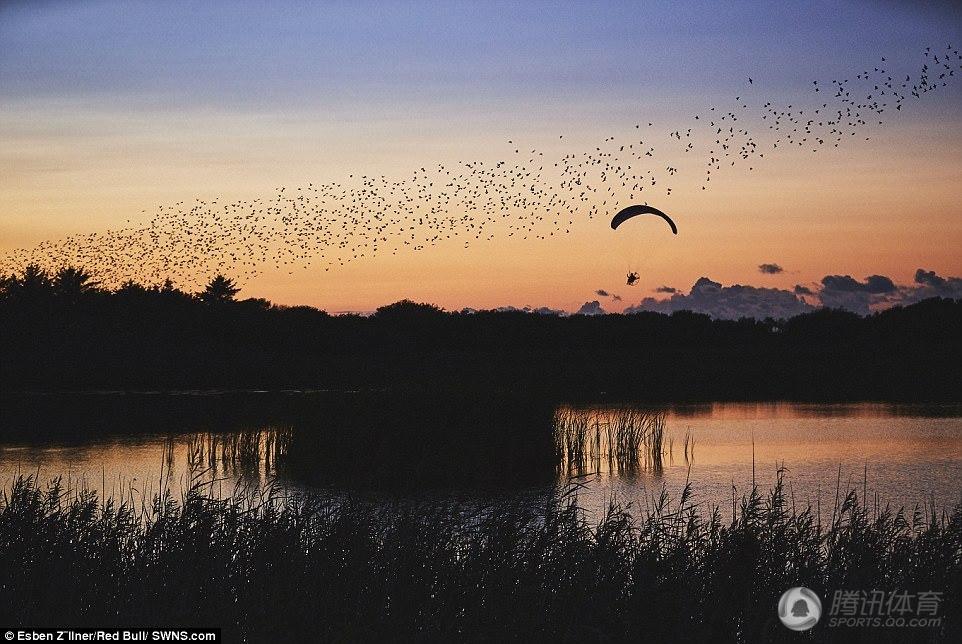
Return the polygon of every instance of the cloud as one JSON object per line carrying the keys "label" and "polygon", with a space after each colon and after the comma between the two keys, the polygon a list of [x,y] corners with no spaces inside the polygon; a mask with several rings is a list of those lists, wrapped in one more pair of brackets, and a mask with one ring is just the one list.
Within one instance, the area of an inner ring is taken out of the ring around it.
{"label": "cloud", "polygon": [[601,297],[610,297],[614,301],[621,301],[622,298],[618,295],[607,291],[603,289],[599,289],[595,291],[595,294]]}
{"label": "cloud", "polygon": [[763,263],[758,266],[759,273],[768,274],[778,274],[783,272],[785,270],[781,266],[776,263]]}
{"label": "cloud", "polygon": [[873,275],[866,278],[865,289],[869,292],[875,294],[887,294],[897,291],[897,288],[894,282],[889,277],[878,275]]}
{"label": "cloud", "polygon": [[947,280],[939,276],[933,271],[926,271],[920,267],[916,272],[914,279],[915,283],[938,288],[946,284]]}
{"label": "cloud", "polygon": [[888,277],[880,275],[872,275],[867,277],[864,282],[860,282],[848,275],[828,275],[822,278],[823,290],[828,290],[844,292],[863,292],[873,294],[882,294],[895,292],[897,288],[892,280]]}
{"label": "cloud", "polygon": [[860,281],[848,275],[827,275],[821,279],[822,286],[819,297],[823,306],[830,308],[839,308],[849,310],[864,315],[880,308],[885,308],[901,302],[902,297],[897,287],[891,278],[881,275],[873,275],[866,277],[864,281]]}
{"label": "cloud", "polygon": [[524,307],[524,311],[539,315],[550,315],[563,316],[567,314],[564,310],[558,309],[552,309],[552,308],[543,306],[536,308]]}
{"label": "cloud", "polygon": [[962,277],[941,277],[934,271],[929,271],[919,268],[916,272],[914,278],[915,285],[899,288],[899,294],[901,299],[900,304],[909,304],[933,297],[941,297],[953,299],[962,299]]}
{"label": "cloud", "polygon": [[575,314],[576,315],[602,315],[606,313],[601,306],[599,301],[595,300],[596,301],[585,302]]}
{"label": "cloud", "polygon": [[844,309],[863,315],[894,306],[911,304],[932,297],[962,299],[962,278],[940,276],[936,272],[920,268],[915,272],[914,285],[898,286],[890,277],[876,274],[860,280],[848,275],[827,275],[822,278],[820,290],[797,284],[790,290],[739,285],[725,286],[706,277],[697,280],[687,295],[675,289],[661,287],[655,291],[671,294],[668,299],[644,298],[639,304],[625,309],[625,314],[651,310],[668,314],[678,311],[688,310],[723,319],[736,319],[742,317],[767,318],[785,318],[815,310],[816,306]]}
{"label": "cloud", "polygon": [[813,306],[800,299],[791,291],[780,289],[739,285],[725,286],[706,277],[702,277],[693,285],[689,294],[674,292],[667,300],[660,300],[650,297],[644,298],[637,306],[626,308],[625,313],[633,313],[643,311],[653,311],[667,313],[684,310],[689,310],[723,319],[737,319],[742,317],[767,318],[786,318],[814,310]]}
{"label": "cloud", "polygon": [[[737,319],[742,317],[767,318],[786,318],[815,310],[818,305],[833,308],[840,308],[864,315],[896,305],[908,305],[934,296],[962,300],[962,278],[940,276],[935,271],[919,268],[914,274],[914,283],[910,285],[898,285],[889,277],[882,275],[871,275],[861,281],[848,275],[825,275],[821,281],[821,290],[797,283],[791,290],[740,285],[725,286],[706,277],[697,280],[687,295],[668,285],[657,288],[656,292],[670,294],[668,299],[645,298],[636,305],[624,309],[625,314],[650,311],[668,314],[678,311],[689,310],[723,319]],[[543,315],[568,316],[565,311],[548,307],[526,307],[503,306],[492,310],[496,312],[518,312]],[[602,315],[607,313],[598,300],[584,303],[574,315]],[[620,302],[620,296],[598,288],[597,295]],[[478,313],[476,309],[466,308],[461,310],[462,314]]]}
{"label": "cloud", "polygon": [[549,307],[542,307],[534,308],[527,305],[521,308],[508,305],[489,310],[493,312],[515,312],[530,313],[542,315],[557,315],[561,316],[566,315],[566,311],[559,309],[553,309]]}

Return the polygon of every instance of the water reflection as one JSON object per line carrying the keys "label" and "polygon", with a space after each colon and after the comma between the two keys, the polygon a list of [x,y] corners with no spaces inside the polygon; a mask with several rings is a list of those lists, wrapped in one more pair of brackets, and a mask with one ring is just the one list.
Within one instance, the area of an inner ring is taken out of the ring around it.
{"label": "water reflection", "polygon": [[837,488],[860,488],[896,506],[912,507],[925,500],[947,508],[962,499],[962,409],[957,405],[928,406],[876,404],[722,403],[656,407],[597,405],[544,407],[540,404],[482,401],[441,404],[435,400],[385,400],[371,396],[290,395],[281,396],[191,397],[189,404],[155,395],[153,404],[130,398],[90,397],[61,406],[56,415],[47,407],[18,400],[15,414],[0,412],[0,475],[5,482],[18,473],[38,475],[42,481],[61,475],[67,488],[89,487],[106,494],[146,498],[165,489],[179,494],[202,474],[214,495],[227,496],[238,486],[260,488],[275,482],[284,487],[320,487],[332,493],[361,489],[397,495],[477,494],[496,485],[502,494],[528,494],[560,481],[577,480],[579,498],[587,508],[602,508],[611,497],[644,507],[665,486],[676,495],[690,479],[698,499],[723,509],[730,506],[732,494],[746,493],[754,481],[765,489],[774,482],[778,467],[786,468],[789,492],[796,503],[830,504]]}
{"label": "water reflection", "polygon": [[[226,477],[241,481],[247,485],[263,485],[279,476],[279,466],[289,452],[293,431],[290,427],[266,427],[260,429],[230,433],[197,433],[187,435],[185,464],[188,471],[197,475],[206,471],[213,478]],[[173,472],[176,465],[174,441],[168,438],[165,448],[165,461],[168,465],[168,472]]]}
{"label": "water reflection", "polygon": [[628,407],[579,409],[565,406],[556,410],[553,424],[558,475],[564,478],[583,477],[590,474],[615,474],[619,476],[635,476],[641,471],[661,473],[664,459],[672,451],[665,444],[665,413]]}
{"label": "water reflection", "polygon": [[280,463],[286,455],[292,432],[291,428],[266,427],[261,429],[225,433],[203,432],[175,435],[153,435],[94,440],[85,445],[46,443],[38,445],[0,444],[0,476],[6,486],[17,475],[34,476],[43,483],[59,477],[68,494],[84,489],[94,490],[105,496],[149,503],[154,495],[168,491],[181,497],[191,485],[200,484],[215,497],[226,498],[238,491],[264,488],[275,483],[280,477]]}

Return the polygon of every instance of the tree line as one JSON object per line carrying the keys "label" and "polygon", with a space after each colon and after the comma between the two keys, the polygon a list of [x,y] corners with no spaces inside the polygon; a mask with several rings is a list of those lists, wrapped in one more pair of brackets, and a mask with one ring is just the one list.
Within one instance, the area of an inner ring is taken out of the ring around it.
{"label": "tree line", "polygon": [[275,305],[261,298],[239,299],[235,281],[218,274],[197,294],[181,290],[170,282],[147,286],[130,281],[113,290],[101,287],[83,268],[66,267],[51,275],[32,265],[16,275],[0,276],[0,385],[5,391],[118,389],[131,390],[211,389],[383,389],[429,394],[500,391],[562,399],[664,400],[763,399],[832,400],[958,400],[962,371],[962,301],[936,298],[863,317],[843,310],[824,309],[785,320],[763,319],[719,320],[691,312],[556,316],[513,311],[447,312],[434,305],[405,300],[379,308],[371,315],[332,315],[313,307]]}

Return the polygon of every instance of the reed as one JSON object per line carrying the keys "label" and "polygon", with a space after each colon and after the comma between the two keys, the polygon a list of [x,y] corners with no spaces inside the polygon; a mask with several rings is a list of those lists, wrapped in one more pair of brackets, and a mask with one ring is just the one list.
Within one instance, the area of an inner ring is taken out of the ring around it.
{"label": "reed", "polygon": [[[591,522],[577,505],[572,488],[560,489],[537,500],[478,503],[439,502],[378,504],[308,495],[242,494],[223,501],[209,497],[199,480],[178,499],[168,492],[139,507],[80,490],[68,495],[57,479],[44,487],[31,477],[18,477],[0,497],[0,598],[9,620],[19,624],[220,625],[231,642],[321,639],[491,639],[522,638],[758,641],[789,638],[773,617],[778,595],[789,586],[803,584],[823,594],[834,588],[871,589],[918,588],[945,592],[942,627],[917,633],[879,631],[874,640],[952,639],[958,636],[962,587],[962,507],[947,515],[924,506],[911,513],[866,507],[855,490],[840,497],[829,524],[821,525],[811,508],[795,509],[786,499],[782,477],[766,496],[756,489],[742,499],[730,523],[695,499],[688,484],[675,499],[664,489],[640,512],[611,505],[600,519]],[[853,631],[815,630],[814,638],[852,641]]]}
{"label": "reed", "polygon": [[[0,602],[8,625],[46,624],[156,626],[217,625],[225,629],[225,641],[410,640],[601,639],[647,641],[787,641],[793,635],[774,620],[777,597],[789,586],[804,585],[820,593],[826,606],[831,589],[925,589],[945,592],[940,628],[873,632],[872,641],[959,641],[962,598],[962,506],[947,514],[922,505],[912,513],[867,507],[855,490],[841,496],[829,523],[822,524],[811,508],[796,508],[787,501],[782,476],[766,495],[755,489],[742,498],[730,523],[719,512],[696,501],[689,484],[675,498],[664,489],[641,511],[610,505],[602,517],[591,521],[578,506],[571,486],[525,501],[375,503],[310,495],[281,496],[275,489],[221,500],[210,497],[199,480],[177,499],[168,492],[139,507],[79,490],[67,495],[58,479],[41,486],[34,478],[20,476],[0,496]],[[818,640],[852,641],[862,635],[854,630],[817,628],[808,635]]]}
{"label": "reed", "polygon": [[289,452],[290,445],[293,435],[293,428],[287,427],[266,426],[254,429],[234,432],[198,432],[187,436],[187,464],[190,471],[207,469],[216,474],[220,472],[251,474],[274,475],[279,464]]}
{"label": "reed", "polygon": [[670,454],[670,437],[666,433],[665,413],[640,410],[636,408],[581,409],[563,407],[556,410],[554,420],[555,460],[558,471],[566,476],[580,476],[603,472],[615,472],[628,475],[644,470],[658,472],[662,470],[664,457]]}

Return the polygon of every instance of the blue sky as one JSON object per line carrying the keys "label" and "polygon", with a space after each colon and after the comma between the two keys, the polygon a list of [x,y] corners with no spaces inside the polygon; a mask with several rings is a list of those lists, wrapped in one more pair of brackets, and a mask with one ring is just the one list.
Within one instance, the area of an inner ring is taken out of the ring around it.
{"label": "blue sky", "polygon": [[572,96],[633,95],[640,88],[705,93],[728,90],[748,73],[775,89],[808,79],[814,71],[848,73],[854,61],[873,61],[880,52],[894,60],[917,54],[921,46],[959,40],[962,11],[957,3],[601,2],[282,3],[278,2],[8,2],[0,12],[0,84],[5,99],[57,96],[109,97],[113,100],[167,100],[173,105],[224,105],[254,107],[277,103],[305,107],[333,101],[417,102],[440,101],[455,103],[522,99],[569,100]]}

